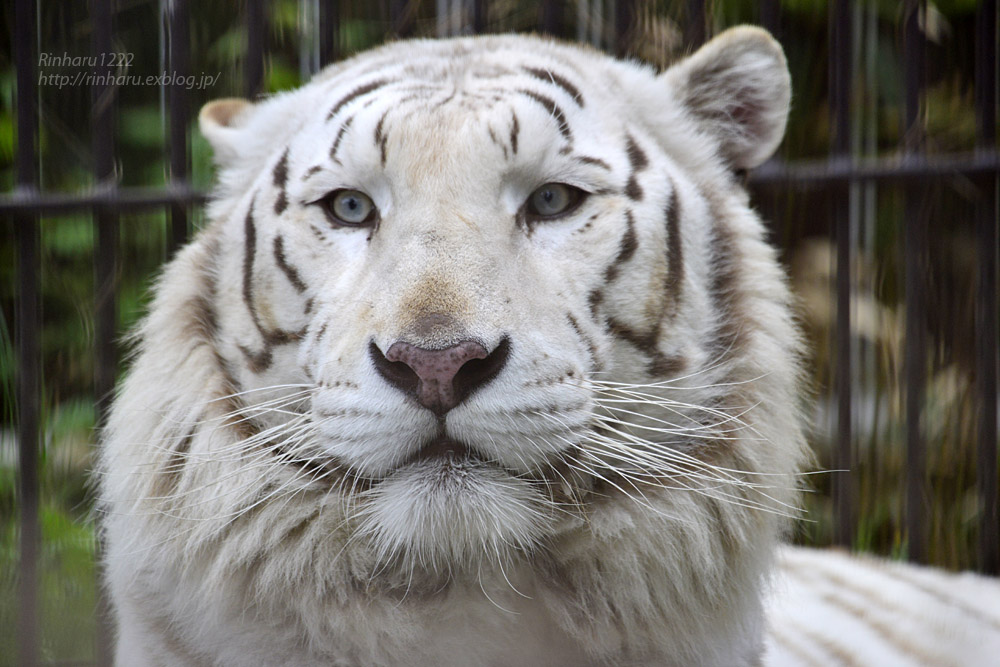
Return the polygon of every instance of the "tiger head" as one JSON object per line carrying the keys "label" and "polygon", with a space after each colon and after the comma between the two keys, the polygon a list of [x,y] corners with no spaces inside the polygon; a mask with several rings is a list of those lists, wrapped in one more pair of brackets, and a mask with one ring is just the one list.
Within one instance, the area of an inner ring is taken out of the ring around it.
{"label": "tiger head", "polygon": [[785,352],[790,341],[781,282],[738,177],[771,154],[783,133],[789,101],[788,75],[781,49],[762,30],[734,29],[661,76],[580,48],[523,36],[391,45],[326,71],[306,87],[258,104],[230,99],[207,105],[199,120],[218,157],[221,183],[205,242],[214,242],[219,356],[252,430],[277,434],[277,459],[302,471],[297,481],[357,497],[357,526],[386,555],[451,568],[477,557],[532,550],[602,497],[656,495],[651,488],[698,487],[713,468],[784,470],[754,432],[758,414],[785,413],[795,406]]}
{"label": "tiger head", "polygon": [[[118,515],[149,522],[153,533],[219,565],[197,565],[217,574],[239,562],[279,588],[306,571],[323,582],[346,569],[366,586],[390,580],[409,591],[424,576],[436,581],[529,564],[587,600],[603,584],[612,592],[625,579],[608,573],[664,568],[670,597],[705,601],[705,612],[741,578],[756,578],[794,497],[794,475],[803,456],[797,393],[798,345],[784,279],[743,186],[742,173],[764,161],[781,141],[789,105],[789,78],[782,50],[764,31],[746,27],[729,30],[662,74],[579,47],[524,35],[394,43],[327,69],[301,89],[262,101],[222,100],[205,106],[199,122],[216,155],[220,175],[207,226],[167,269],[141,332],[138,358],[113,415],[104,460],[104,502]],[[112,559],[142,542],[125,519],[111,519]]]}

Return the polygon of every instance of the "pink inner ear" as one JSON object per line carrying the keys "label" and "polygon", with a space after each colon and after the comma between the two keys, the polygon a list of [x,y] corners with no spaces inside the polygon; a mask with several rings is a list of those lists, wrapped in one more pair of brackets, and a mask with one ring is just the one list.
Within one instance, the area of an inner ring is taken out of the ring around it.
{"label": "pink inner ear", "polygon": [[251,104],[248,100],[238,99],[231,99],[227,100],[219,100],[210,104],[206,107],[204,112],[208,119],[223,127],[230,127],[234,117]]}
{"label": "pink inner ear", "polygon": [[748,133],[756,137],[760,135],[762,129],[759,120],[765,110],[763,105],[745,101],[730,108],[731,118]]}

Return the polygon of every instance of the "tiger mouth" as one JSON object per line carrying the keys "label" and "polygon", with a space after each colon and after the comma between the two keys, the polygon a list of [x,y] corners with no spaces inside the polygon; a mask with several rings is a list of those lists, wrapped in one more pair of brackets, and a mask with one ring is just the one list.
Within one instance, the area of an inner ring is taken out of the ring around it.
{"label": "tiger mouth", "polygon": [[462,442],[446,437],[440,437],[431,441],[406,459],[397,469],[410,465],[425,462],[443,462],[447,461],[462,462],[472,462],[487,463],[487,461],[477,454],[474,449]]}

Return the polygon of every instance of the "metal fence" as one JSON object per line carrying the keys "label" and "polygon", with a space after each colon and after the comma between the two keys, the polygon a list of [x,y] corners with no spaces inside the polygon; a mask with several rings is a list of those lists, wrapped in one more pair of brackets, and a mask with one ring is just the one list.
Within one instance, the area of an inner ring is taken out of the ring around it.
{"label": "metal fence", "polygon": [[[852,272],[857,258],[852,240],[852,207],[871,185],[895,188],[903,199],[904,352],[899,384],[905,389],[905,534],[910,559],[927,560],[926,445],[920,417],[925,398],[926,321],[931,317],[922,275],[931,240],[926,193],[943,180],[960,181],[972,205],[977,246],[974,321],[974,396],[978,444],[978,567],[985,572],[1000,572],[997,466],[997,262],[998,230],[997,197],[1000,161],[997,151],[997,0],[980,2],[975,22],[975,151],[928,155],[922,129],[921,109],[926,62],[923,26],[929,8],[919,0],[902,2],[898,24],[903,54],[905,109],[901,144],[893,157],[857,159],[851,104],[857,94],[851,60],[858,28],[856,3],[832,0],[828,4],[829,155],[806,163],[772,160],[749,177],[753,197],[768,214],[794,193],[820,193],[835,245],[834,321],[830,345],[836,369],[832,377],[831,469],[849,471],[857,458],[854,432],[859,402],[852,376],[859,347],[852,325]],[[116,182],[114,117],[117,90],[97,76],[91,88],[93,177],[97,187],[83,192],[51,192],[39,187],[38,6],[33,0],[15,0],[12,25],[16,84],[16,187],[0,197],[0,213],[16,229],[17,283],[16,342],[19,541],[19,663],[39,664],[39,473],[41,376],[39,334],[40,228],[50,216],[89,210],[95,230],[95,394],[103,415],[116,375],[116,284],[120,216],[136,210],[168,210],[170,247],[175,248],[188,236],[192,212],[205,200],[205,193],[190,186],[188,133],[193,114],[189,91],[181,84],[164,86],[169,183],[165,188],[120,187]],[[637,12],[648,4],[630,0],[539,3],[535,28],[541,32],[596,41],[601,47],[625,55],[632,49]],[[384,9],[389,34],[404,37],[414,32],[415,8],[437,15],[437,33],[481,32],[489,28],[492,5],[482,0],[438,0],[432,12],[419,1],[389,0]],[[311,69],[336,60],[343,50],[337,39],[345,4],[329,0],[300,0],[300,11],[308,13],[315,38],[304,52]],[[265,74],[267,6],[260,0],[246,0],[240,16],[245,25],[244,93],[251,97],[261,92]],[[190,7],[186,0],[163,0],[163,37],[168,69],[185,76],[191,68]],[[830,473],[835,544],[850,545],[857,515],[852,477],[844,471]],[[713,32],[712,3],[689,0],[676,4],[685,47],[694,48]],[[113,53],[116,4],[110,0],[90,0],[93,54]],[[783,25],[780,1],[759,2],[757,21],[781,38]],[[596,7],[612,30],[589,31],[574,23],[574,12]],[[107,641],[97,642],[97,663],[108,662]],[[95,67],[95,74],[112,74],[111,64]]]}

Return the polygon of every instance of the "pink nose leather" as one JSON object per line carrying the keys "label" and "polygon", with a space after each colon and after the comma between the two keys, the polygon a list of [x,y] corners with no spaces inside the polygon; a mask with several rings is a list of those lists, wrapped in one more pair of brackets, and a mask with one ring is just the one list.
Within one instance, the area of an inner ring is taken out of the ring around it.
{"label": "pink nose leather", "polygon": [[370,353],[376,369],[390,384],[411,395],[423,406],[441,416],[458,405],[473,391],[493,378],[505,363],[509,344],[505,338],[492,353],[478,342],[467,340],[447,348],[435,350],[421,348],[406,342],[398,341],[392,345],[384,355],[373,342],[370,346]]}

